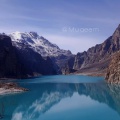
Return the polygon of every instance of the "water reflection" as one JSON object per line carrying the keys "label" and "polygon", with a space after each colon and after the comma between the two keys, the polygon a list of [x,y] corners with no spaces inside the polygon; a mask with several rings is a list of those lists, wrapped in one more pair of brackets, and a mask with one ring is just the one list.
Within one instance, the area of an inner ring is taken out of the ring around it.
{"label": "water reflection", "polygon": [[22,85],[25,87],[29,88],[31,91],[25,93],[12,95],[6,96],[1,96],[0,98],[0,102],[4,103],[4,109],[5,120],[11,120],[9,119],[16,120],[37,120],[41,117],[40,116],[44,114],[51,109],[51,107],[55,106],[57,104],[62,100],[65,98],[72,97],[74,93],[78,93],[80,97],[81,95],[88,96],[94,101],[98,101],[100,103],[104,103],[114,110],[118,112],[120,115],[120,86],[116,85],[112,85],[103,83],[92,83],[68,84],[60,83],[62,84],[54,83],[43,83],[39,84],[32,84]]}

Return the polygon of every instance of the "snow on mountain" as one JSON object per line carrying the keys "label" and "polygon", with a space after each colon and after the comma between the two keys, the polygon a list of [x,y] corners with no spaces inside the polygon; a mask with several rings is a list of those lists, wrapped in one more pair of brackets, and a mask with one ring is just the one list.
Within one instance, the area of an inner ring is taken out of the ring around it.
{"label": "snow on mountain", "polygon": [[31,48],[35,51],[42,55],[43,56],[54,56],[63,55],[67,55],[67,56],[71,55],[71,52],[69,50],[65,50],[61,49],[56,45],[50,42],[46,39],[44,37],[40,36],[35,32],[31,32],[27,33],[28,32],[23,33],[19,32],[15,32],[13,33],[12,33],[9,35],[11,38],[15,46],[20,48],[21,46],[19,45],[24,45]]}

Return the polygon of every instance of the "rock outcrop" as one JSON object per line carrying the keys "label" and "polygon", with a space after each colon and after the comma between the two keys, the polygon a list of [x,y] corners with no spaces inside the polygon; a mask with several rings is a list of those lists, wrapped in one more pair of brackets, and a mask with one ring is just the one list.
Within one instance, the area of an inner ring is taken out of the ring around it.
{"label": "rock outcrop", "polygon": [[112,60],[107,70],[106,77],[105,78],[108,83],[120,83],[120,51],[118,52],[114,55],[113,54]]}
{"label": "rock outcrop", "polygon": [[15,48],[12,46],[12,43],[10,37],[9,37],[5,35],[0,35],[0,78],[11,78],[18,77],[18,75],[20,71],[20,65],[17,59],[16,52]]}
{"label": "rock outcrop", "polygon": [[14,83],[0,83],[0,95],[9,94],[11,94],[21,92],[28,91],[28,89],[18,86],[18,84]]}
{"label": "rock outcrop", "polygon": [[76,72],[75,68],[74,70],[73,68],[75,57],[76,56],[71,56],[67,61],[64,66],[63,68],[62,66],[62,74],[67,74]]}
{"label": "rock outcrop", "polygon": [[23,44],[22,43],[20,48],[14,46],[11,41],[11,38],[6,35],[2,35],[1,33],[0,38],[0,78],[4,79],[9,78],[25,78],[32,77],[40,75],[47,75],[56,74],[56,72],[53,66],[52,60],[48,57],[44,58],[39,54],[31,49],[27,47]]}

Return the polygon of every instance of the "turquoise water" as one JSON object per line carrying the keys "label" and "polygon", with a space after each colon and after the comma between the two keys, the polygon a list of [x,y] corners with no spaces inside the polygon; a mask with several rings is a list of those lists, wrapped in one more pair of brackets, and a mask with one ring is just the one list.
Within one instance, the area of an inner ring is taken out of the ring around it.
{"label": "turquoise water", "polygon": [[[30,91],[22,93],[7,95],[0,96],[0,108],[0,112],[3,111],[4,116],[3,120],[120,120],[120,87],[117,85],[111,85],[107,84],[104,82],[104,78],[100,77],[81,76],[75,75],[70,75],[66,76],[62,75],[57,75],[59,76],[42,76],[38,78],[23,80],[19,80],[17,81],[21,86],[29,89]],[[1,110],[1,109],[4,105],[4,110]]]}

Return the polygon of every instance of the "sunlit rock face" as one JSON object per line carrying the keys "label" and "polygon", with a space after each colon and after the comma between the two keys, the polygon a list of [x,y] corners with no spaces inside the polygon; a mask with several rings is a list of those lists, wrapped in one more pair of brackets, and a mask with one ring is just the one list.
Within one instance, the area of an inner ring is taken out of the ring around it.
{"label": "sunlit rock face", "polygon": [[64,55],[68,56],[73,54],[68,50],[65,50],[61,49],[55,44],[52,43],[43,37],[39,35],[35,32],[23,32],[25,33],[19,32],[15,32],[13,33],[12,33],[9,35],[14,43],[15,46],[17,47],[21,47],[20,44],[21,43],[27,46],[38,53],[42,56],[55,56]]}
{"label": "sunlit rock face", "polygon": [[105,77],[107,82],[112,83],[120,83],[120,51],[116,53],[112,58],[112,60],[107,70],[106,77]]}

